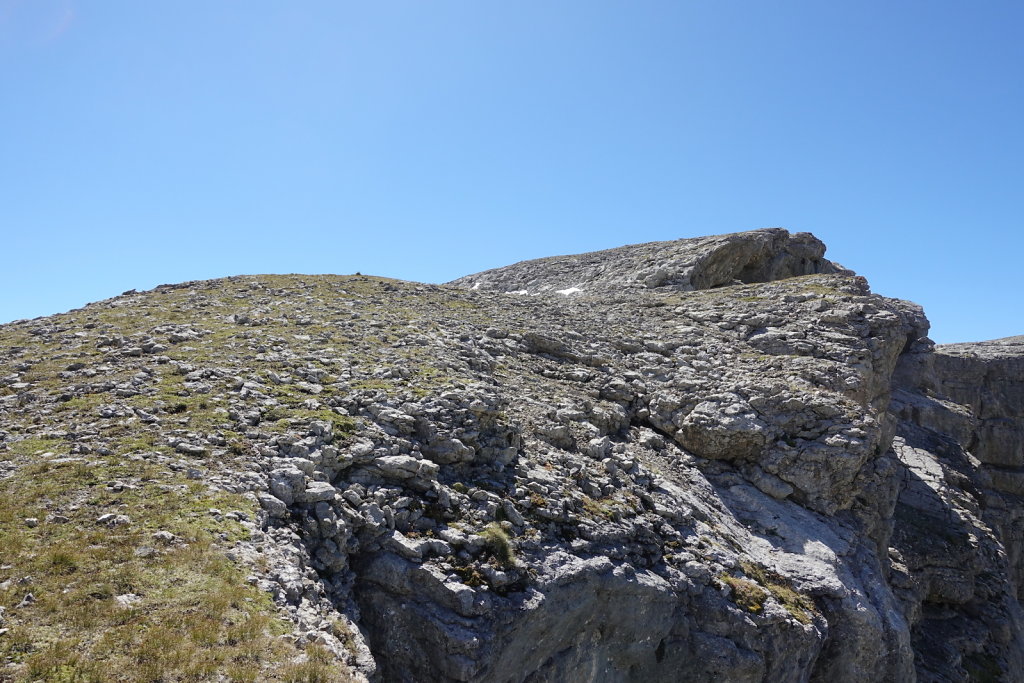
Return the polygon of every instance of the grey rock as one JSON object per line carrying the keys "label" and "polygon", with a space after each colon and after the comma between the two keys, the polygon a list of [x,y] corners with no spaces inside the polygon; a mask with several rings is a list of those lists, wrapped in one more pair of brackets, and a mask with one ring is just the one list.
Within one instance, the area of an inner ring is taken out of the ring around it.
{"label": "grey rock", "polygon": [[187,454],[185,455],[200,456],[204,455],[209,451],[203,446],[183,441],[181,441],[175,445],[175,450],[180,453]]}
{"label": "grey rock", "polygon": [[105,525],[111,527],[121,526],[130,524],[132,520],[127,516],[122,514],[106,513],[96,518],[96,523]]}
{"label": "grey rock", "polygon": [[[280,519],[286,518],[289,513],[289,508],[287,503],[275,495],[271,495],[267,493],[261,492],[256,495],[262,508],[269,516]],[[292,498],[294,503],[294,494],[289,488]]]}
{"label": "grey rock", "polygon": [[337,489],[328,482],[312,481],[307,484],[304,490],[295,492],[295,500],[302,503],[316,503],[322,501],[332,501],[338,494]]}
{"label": "grey rock", "polygon": [[306,475],[299,469],[293,466],[273,470],[270,474],[269,487],[272,494],[287,505],[295,504],[297,496],[304,492]]}
{"label": "grey rock", "polygon": [[162,543],[169,544],[175,542],[176,536],[171,532],[164,530],[153,532],[152,537],[153,539]]}
{"label": "grey rock", "polygon": [[589,292],[614,288],[652,288],[669,287],[684,290],[707,289],[737,282],[743,283],[762,282],[815,273],[850,273],[844,269],[824,259],[825,245],[808,233],[791,234],[781,229],[767,229],[747,233],[633,245],[605,251],[535,260],[460,278],[453,283],[470,289],[506,292],[551,293],[573,289]]}

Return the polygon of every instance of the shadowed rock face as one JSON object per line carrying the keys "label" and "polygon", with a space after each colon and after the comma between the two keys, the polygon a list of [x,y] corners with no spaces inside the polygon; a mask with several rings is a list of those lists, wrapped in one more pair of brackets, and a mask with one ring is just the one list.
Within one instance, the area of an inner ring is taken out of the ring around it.
{"label": "shadowed rock face", "polygon": [[[906,596],[915,616],[913,634],[920,668],[929,677],[940,678],[961,667],[981,680],[985,671],[1020,671],[1024,646],[1019,606],[1024,574],[1024,337],[1013,337],[985,342],[913,347],[903,358],[894,379],[897,387],[892,411],[901,419],[894,449],[908,469],[908,479],[898,502],[892,555],[897,559],[893,582]],[[1007,663],[996,666],[992,653],[997,642],[1007,654]]]}
{"label": "shadowed rock face", "polygon": [[[294,621],[298,640],[319,642],[371,681],[932,681],[1011,680],[1024,664],[1024,619],[1018,599],[1024,567],[1021,338],[935,348],[918,305],[873,295],[864,280],[824,259],[824,245],[809,234],[770,229],[526,262],[436,286],[358,277],[231,278],[128,295],[64,316],[18,324],[19,339],[52,338],[70,355],[79,343],[102,344],[104,360],[62,374],[62,392],[21,381],[29,341],[7,352],[9,391],[0,398],[5,417],[79,404],[81,390],[111,392],[96,414],[67,413],[85,449],[102,448],[105,420],[140,421],[160,445],[164,466],[202,466],[212,484],[251,493],[261,508],[249,542],[238,542],[233,555],[253,559],[248,571]],[[172,406],[146,399],[160,373],[149,366],[175,367],[176,388],[222,409],[217,419],[181,423]],[[174,309],[191,318],[190,325],[153,326],[158,311]],[[99,385],[103,374],[116,371],[133,380]],[[101,321],[116,311],[121,330]],[[230,431],[243,447],[224,448]]]}
{"label": "shadowed rock face", "polygon": [[936,389],[951,400],[968,408],[972,416],[978,421],[970,441],[965,444],[982,463],[993,466],[993,473],[1000,467],[1007,472],[1005,488],[1024,493],[1024,486],[1011,484],[1013,470],[1024,468],[1024,337],[1018,336],[986,342],[944,345],[937,348],[932,363],[932,382]]}

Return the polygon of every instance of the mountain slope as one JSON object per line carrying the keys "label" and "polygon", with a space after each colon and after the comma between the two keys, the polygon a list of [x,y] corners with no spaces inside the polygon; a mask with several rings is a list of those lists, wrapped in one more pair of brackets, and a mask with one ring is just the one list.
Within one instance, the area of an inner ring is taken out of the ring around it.
{"label": "mountain slope", "polygon": [[[811,236],[772,229],[530,262],[436,286],[359,276],[245,276],[132,292],[70,313],[0,326],[1,542],[15,549],[0,569],[6,676],[28,680],[76,671],[99,680],[208,679],[220,673],[241,680],[810,680],[995,680],[1023,664],[1019,514],[1020,357],[1012,343],[999,347],[1006,358],[965,375],[955,364],[975,352],[932,346],[920,307],[871,294],[864,280],[822,258],[825,247]],[[189,642],[188,657],[173,659],[169,642]]]}

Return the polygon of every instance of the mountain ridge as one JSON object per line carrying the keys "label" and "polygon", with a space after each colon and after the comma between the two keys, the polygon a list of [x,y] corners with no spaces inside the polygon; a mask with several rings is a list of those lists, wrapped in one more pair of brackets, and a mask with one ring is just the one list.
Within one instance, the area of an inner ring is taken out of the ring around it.
{"label": "mountain ridge", "polygon": [[475,289],[523,293],[576,293],[582,286],[602,288],[624,287],[637,288],[669,288],[685,291],[713,288],[738,281],[744,283],[773,280],[800,275],[823,273],[853,273],[823,258],[826,245],[809,233],[791,233],[781,228],[767,228],[758,230],[715,236],[645,243],[592,252],[535,259],[458,278],[450,283]]}
{"label": "mountain ridge", "polygon": [[[1024,661],[1020,592],[1024,543],[1020,338],[935,347],[920,306],[872,294],[864,279],[824,258],[824,245],[810,234],[769,229],[525,262],[433,286],[364,276],[239,276],[135,291],[64,314],[0,326],[0,480],[11,501],[0,513],[0,535],[18,551],[0,572],[2,649],[9,678],[31,680],[64,668],[103,680],[139,680],[141,663],[172,679],[226,674],[242,680],[868,680],[1009,680]],[[188,590],[160,591],[160,580],[198,557],[209,567]],[[160,641],[141,632],[192,643],[185,661],[157,657]],[[95,620],[53,620],[89,608]],[[192,621],[168,620],[174,610],[197,615]]]}

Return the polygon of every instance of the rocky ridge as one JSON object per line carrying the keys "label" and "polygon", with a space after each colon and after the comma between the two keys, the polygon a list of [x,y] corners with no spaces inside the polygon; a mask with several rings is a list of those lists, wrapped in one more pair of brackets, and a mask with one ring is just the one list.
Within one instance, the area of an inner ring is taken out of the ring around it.
{"label": "rocky ridge", "polygon": [[854,273],[824,258],[825,245],[809,233],[791,234],[782,228],[770,228],[747,233],[739,240],[733,234],[631,245],[608,250],[568,256],[557,256],[523,262],[457,279],[452,284],[479,290],[526,294],[551,293],[573,294],[583,292],[629,289],[655,289],[685,291],[707,289],[740,283],[763,282],[810,274]]}
{"label": "rocky ridge", "polygon": [[[274,636],[276,659],[238,651],[226,629],[201,639],[182,626],[211,671],[244,666],[254,680],[274,680],[283,665],[354,679],[492,681],[808,681],[1013,680],[1024,664],[1020,589],[1024,566],[1024,378],[1020,339],[935,347],[919,306],[872,294],[865,280],[824,258],[824,245],[809,234],[770,229],[526,262],[436,286],[359,276],[245,276],[132,292],[70,313],[0,326],[0,486],[24,491],[44,473],[63,484],[0,510],[0,535],[25,549],[0,566],[1,648],[11,677],[113,657],[138,659],[148,640],[111,647],[93,633],[98,628],[138,628],[139,614],[170,600],[145,578],[196,547],[227,560],[252,592],[208,621],[250,623],[259,610],[261,638]],[[114,570],[130,566],[141,577],[124,591],[85,587],[88,549],[114,541],[133,551]],[[111,608],[111,624],[54,625],[63,597],[80,586],[83,604],[131,603],[128,611]],[[205,502],[180,513],[194,524],[169,530],[142,503],[150,491],[187,493]],[[69,541],[76,527],[92,534],[72,572],[45,545]]]}

